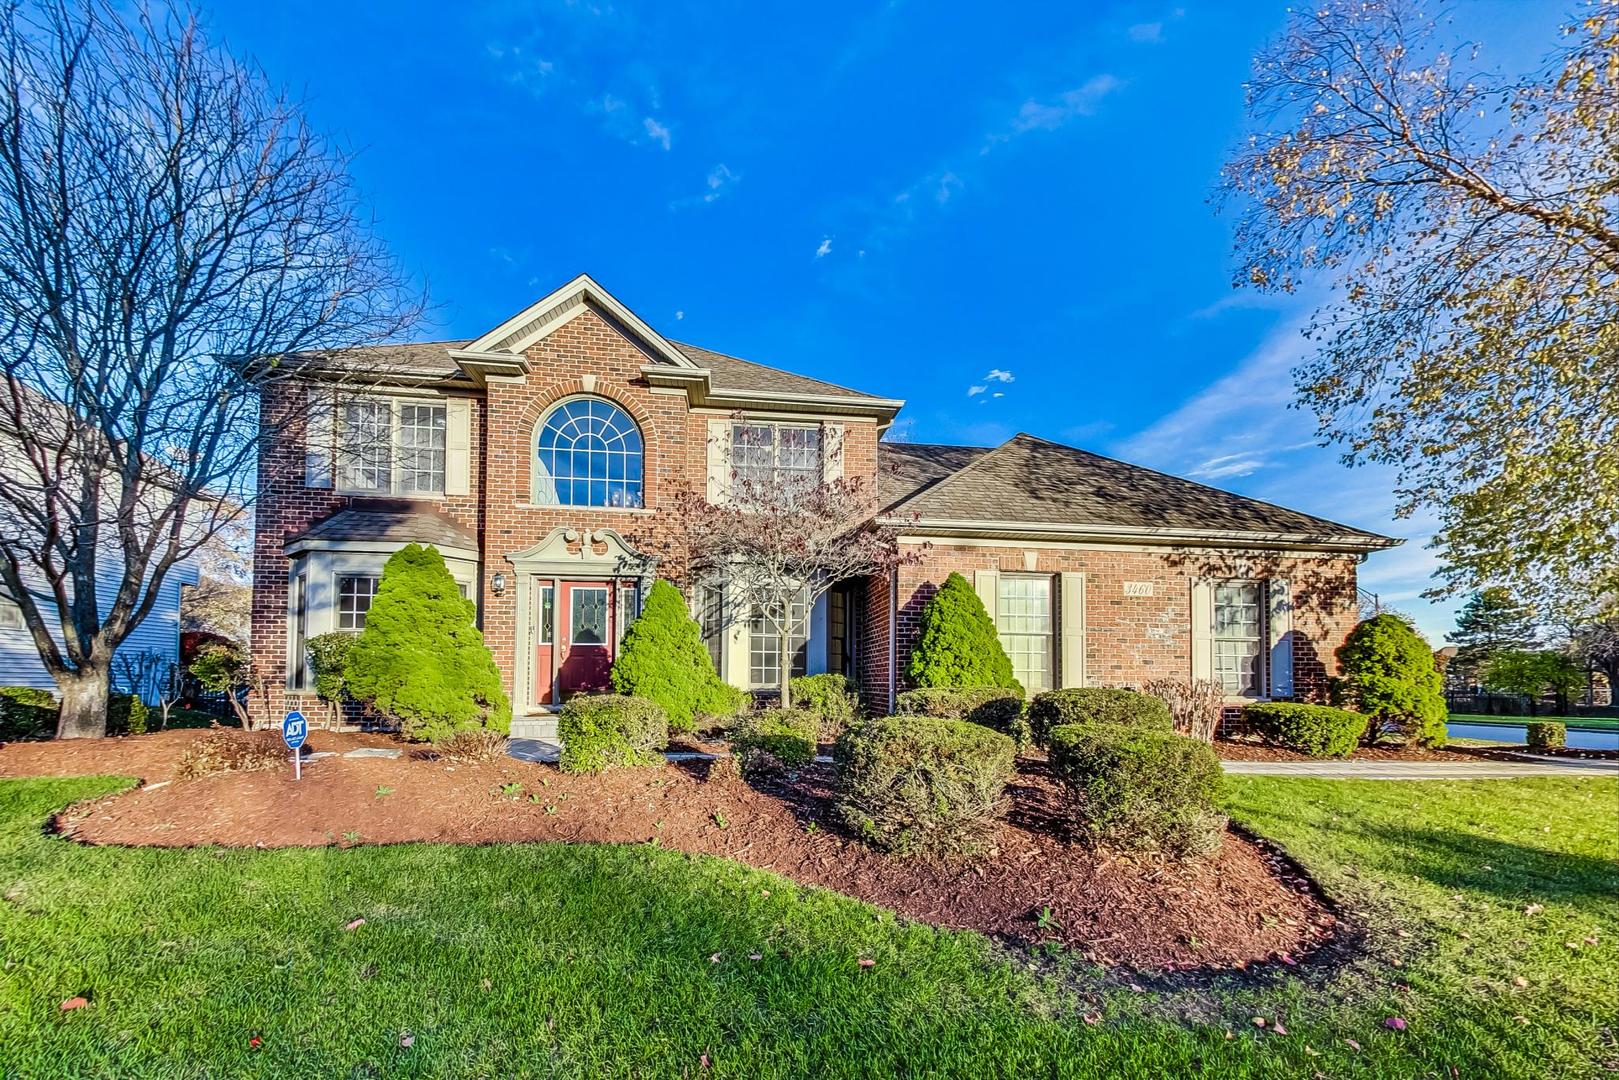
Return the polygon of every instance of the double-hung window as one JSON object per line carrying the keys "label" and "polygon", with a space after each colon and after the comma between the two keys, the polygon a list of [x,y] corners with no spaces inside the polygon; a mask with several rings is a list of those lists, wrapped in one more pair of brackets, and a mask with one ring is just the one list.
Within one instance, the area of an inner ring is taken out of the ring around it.
{"label": "double-hung window", "polygon": [[1013,673],[1028,694],[1049,690],[1053,684],[1053,631],[1052,580],[1050,576],[1000,575],[997,598],[996,625],[1000,641],[1012,663]]}
{"label": "double-hung window", "polygon": [[1231,581],[1214,585],[1213,608],[1213,675],[1228,695],[1258,698],[1262,695],[1264,683],[1264,623],[1263,608],[1264,584],[1258,581]]}
{"label": "double-hung window", "polygon": [[337,578],[337,596],[336,629],[356,633],[364,630],[367,613],[376,594],[379,578],[374,576],[358,575],[344,575]]}
{"label": "double-hung window", "polygon": [[755,422],[740,422],[733,425],[731,435],[731,466],[737,484],[770,490],[799,487],[812,488],[821,482],[823,472],[821,431],[819,427]]}
{"label": "double-hung window", "polygon": [[407,494],[442,494],[445,488],[447,411],[445,403],[371,397],[352,397],[341,401],[337,413],[337,488],[356,493]]}
{"label": "double-hung window", "polygon": [[[754,689],[772,689],[780,686],[782,670],[781,643],[778,631],[778,620],[757,607],[749,624],[749,686]],[[807,671],[808,607],[807,595],[802,595],[791,603],[787,616],[789,623],[788,647],[790,652],[789,677],[803,676]]]}

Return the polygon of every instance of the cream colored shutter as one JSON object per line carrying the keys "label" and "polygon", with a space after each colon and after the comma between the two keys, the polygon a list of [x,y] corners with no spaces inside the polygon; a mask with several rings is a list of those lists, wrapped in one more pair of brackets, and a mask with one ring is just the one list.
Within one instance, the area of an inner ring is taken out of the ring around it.
{"label": "cream colored shutter", "polygon": [[823,482],[832,483],[841,480],[844,475],[844,425],[840,423],[825,423],[822,430]]}
{"label": "cream colored shutter", "polygon": [[976,570],[974,581],[975,590],[979,596],[992,623],[998,625],[997,617],[998,601],[998,586],[1000,574],[998,569]]}
{"label": "cream colored shutter", "polygon": [[311,488],[332,488],[334,484],[333,453],[334,402],[330,391],[313,386],[309,392],[310,396],[306,421],[305,444],[305,486]]}
{"label": "cream colored shutter", "polygon": [[1270,698],[1290,698],[1294,692],[1293,654],[1293,608],[1290,583],[1287,579],[1273,578],[1267,583],[1269,597],[1267,619],[1269,654]]}
{"label": "cream colored shutter", "polygon": [[471,400],[466,398],[449,398],[446,403],[446,444],[444,495],[456,495],[470,494],[471,452]]}
{"label": "cream colored shutter", "polygon": [[1213,679],[1213,587],[1211,582],[1204,580],[1192,580],[1190,595],[1191,649],[1191,676],[1193,680]]}
{"label": "cream colored shutter", "polygon": [[1085,651],[1085,574],[1077,572],[1060,573],[1059,597],[1060,605],[1058,625],[1060,641],[1059,671],[1061,689],[1086,686]]}
{"label": "cream colored shutter", "polygon": [[707,454],[707,484],[706,497],[709,503],[718,505],[726,501],[731,485],[731,456],[732,422],[728,419],[710,419],[708,423]]}

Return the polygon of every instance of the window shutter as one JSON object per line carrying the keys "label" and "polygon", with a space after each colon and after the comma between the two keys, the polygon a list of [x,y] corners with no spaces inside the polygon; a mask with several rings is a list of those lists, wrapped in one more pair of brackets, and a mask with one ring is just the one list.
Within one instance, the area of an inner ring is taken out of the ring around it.
{"label": "window shutter", "polygon": [[999,581],[1000,574],[998,569],[990,570],[978,570],[975,574],[974,586],[987,612],[991,622],[998,627],[997,616]]}
{"label": "window shutter", "polygon": [[305,437],[305,487],[328,489],[334,487],[333,453],[334,402],[330,392],[322,388],[312,387],[310,391]]}
{"label": "window shutter", "polygon": [[1291,698],[1294,692],[1293,653],[1293,608],[1290,583],[1287,579],[1273,578],[1268,581],[1268,610],[1267,621],[1269,652],[1270,696],[1274,698]]}
{"label": "window shutter", "polygon": [[1213,587],[1210,581],[1193,579],[1190,588],[1191,655],[1191,676],[1193,680],[1213,680]]}
{"label": "window shutter", "polygon": [[466,398],[448,398],[446,404],[445,480],[444,495],[470,495],[471,451],[471,400]]}
{"label": "window shutter", "polygon": [[1086,686],[1085,629],[1085,574],[1076,572],[1065,572],[1060,575],[1059,595],[1060,607],[1058,628],[1060,635],[1059,675],[1062,689]]}
{"label": "window shutter", "polygon": [[823,482],[832,483],[841,480],[844,475],[843,453],[844,449],[844,425],[840,423],[825,423],[822,430]]}
{"label": "window shutter", "polygon": [[707,483],[706,498],[709,503],[718,505],[725,502],[730,490],[732,425],[730,419],[710,419],[708,423],[707,454]]}

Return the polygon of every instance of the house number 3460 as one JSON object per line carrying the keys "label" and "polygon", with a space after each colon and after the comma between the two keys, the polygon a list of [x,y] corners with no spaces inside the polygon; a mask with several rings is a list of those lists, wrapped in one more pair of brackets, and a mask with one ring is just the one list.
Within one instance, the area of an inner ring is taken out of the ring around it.
{"label": "house number 3460", "polygon": [[1154,583],[1150,581],[1124,581],[1123,586],[1125,597],[1151,597],[1154,593]]}

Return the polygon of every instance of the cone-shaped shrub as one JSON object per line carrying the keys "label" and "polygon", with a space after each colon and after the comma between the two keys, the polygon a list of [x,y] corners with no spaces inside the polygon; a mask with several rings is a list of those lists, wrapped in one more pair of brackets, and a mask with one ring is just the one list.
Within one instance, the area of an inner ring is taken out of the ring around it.
{"label": "cone-shaped shrub", "polygon": [[912,687],[999,687],[1016,689],[1021,696],[1022,688],[1014,676],[1010,661],[998,638],[996,629],[977,593],[960,573],[951,573],[937,593],[923,607],[919,637],[907,667],[906,675]]}
{"label": "cone-shaped shrub", "polygon": [[411,543],[389,558],[366,618],[366,626],[348,654],[345,685],[349,694],[377,712],[399,721],[401,733],[412,739],[439,740],[464,729],[483,728],[510,731],[510,704],[491,654],[474,624],[475,604],[461,596],[438,549]]}
{"label": "cone-shaped shrub", "polygon": [[691,616],[683,596],[673,584],[659,578],[649,591],[641,614],[627,630],[612,670],[612,683],[617,694],[638,696],[657,703],[666,713],[671,732],[692,732],[698,715],[729,717],[739,710],[745,693],[724,683],[716,673],[710,656],[702,641],[700,627]]}
{"label": "cone-shaped shrub", "polygon": [[1373,741],[1385,730],[1398,731],[1427,747],[1443,747],[1447,738],[1447,710],[1441,679],[1430,646],[1405,620],[1386,612],[1359,623],[1336,653],[1343,676],[1343,690],[1350,703],[1368,717],[1367,739]]}

